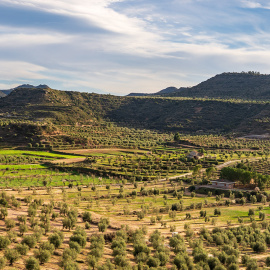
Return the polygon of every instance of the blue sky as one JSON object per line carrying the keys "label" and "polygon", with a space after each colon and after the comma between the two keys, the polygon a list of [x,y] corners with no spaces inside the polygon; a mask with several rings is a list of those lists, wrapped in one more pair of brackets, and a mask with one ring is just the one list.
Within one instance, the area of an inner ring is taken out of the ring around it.
{"label": "blue sky", "polygon": [[131,92],[155,92],[170,86],[192,86],[219,73],[233,71],[258,71],[262,73],[270,73],[270,2],[265,0],[133,0],[0,0],[0,84],[0,89],[7,89],[24,83],[35,84],[47,84],[53,88],[57,89],[125,95]]}

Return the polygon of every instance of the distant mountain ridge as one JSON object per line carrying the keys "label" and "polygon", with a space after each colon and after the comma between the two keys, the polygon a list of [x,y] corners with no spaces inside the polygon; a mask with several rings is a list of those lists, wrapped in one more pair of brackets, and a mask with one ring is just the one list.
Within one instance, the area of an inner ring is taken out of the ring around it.
{"label": "distant mountain ridge", "polygon": [[[170,87],[168,92],[162,90],[156,93],[149,95],[154,96],[179,97],[213,98],[229,99],[233,98],[235,99],[264,100],[270,100],[270,75],[261,74],[257,72],[246,72],[238,73],[231,72],[219,74],[195,86],[191,87],[186,87],[176,88]],[[128,96],[144,96],[150,94],[141,94],[133,93]]]}
{"label": "distant mountain ridge", "polygon": [[154,96],[159,95],[170,94],[176,92],[178,89],[175,87],[171,87],[173,86],[169,87],[168,87],[155,93],[148,94],[146,93],[131,93],[126,96],[151,96],[156,95]]}
{"label": "distant mountain ridge", "polygon": [[8,95],[13,91],[17,89],[49,89],[50,87],[44,84],[44,85],[41,84],[37,86],[35,86],[28,84],[22,84],[24,85],[20,85],[14,88],[6,90],[0,90],[0,98],[3,97],[7,96]]}

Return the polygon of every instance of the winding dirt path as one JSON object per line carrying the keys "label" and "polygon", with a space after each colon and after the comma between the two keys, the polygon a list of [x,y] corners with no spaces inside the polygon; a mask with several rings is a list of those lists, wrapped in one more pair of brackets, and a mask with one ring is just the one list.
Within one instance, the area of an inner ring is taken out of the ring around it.
{"label": "winding dirt path", "polygon": [[[261,157],[256,157],[258,158],[247,158],[235,160],[228,161],[224,163],[220,164],[216,166],[214,167],[219,170],[225,167],[227,167],[233,164],[240,162],[244,160],[255,161],[261,159]],[[192,172],[188,172],[190,173],[185,173],[183,174],[170,177],[168,179],[175,179],[184,177],[189,176],[193,175],[192,174]],[[206,170],[207,169],[202,169],[201,172],[205,172]],[[166,179],[161,179],[161,181],[165,181]]]}

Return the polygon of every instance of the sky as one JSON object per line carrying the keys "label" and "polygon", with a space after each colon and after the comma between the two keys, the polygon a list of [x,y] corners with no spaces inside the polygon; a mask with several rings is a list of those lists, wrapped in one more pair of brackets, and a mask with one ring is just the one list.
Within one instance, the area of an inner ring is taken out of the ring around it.
{"label": "sky", "polygon": [[270,1],[265,0],[75,0],[0,0],[0,89],[7,89],[23,84],[46,84],[55,89],[125,95],[131,92],[152,93],[170,86],[182,87],[195,85],[219,73],[226,72],[256,71],[266,74],[270,74]]}

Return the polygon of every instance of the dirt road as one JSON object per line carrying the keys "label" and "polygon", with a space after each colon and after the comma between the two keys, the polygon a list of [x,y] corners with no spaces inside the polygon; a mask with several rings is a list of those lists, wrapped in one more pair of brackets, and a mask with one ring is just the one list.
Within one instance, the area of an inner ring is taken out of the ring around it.
{"label": "dirt road", "polygon": [[[242,161],[243,160],[255,161],[261,159],[261,157],[256,157],[258,158],[252,158],[246,159],[248,158],[235,160],[228,161],[224,163],[220,164],[214,167],[218,170],[223,169],[221,168],[227,167],[231,165]],[[192,174],[192,172],[188,172],[190,173],[185,173],[180,175],[169,177],[169,179],[175,179],[184,177],[189,176],[193,175]],[[207,169],[202,169],[201,172],[205,172],[206,170]],[[161,179],[161,181],[165,181],[167,179],[163,178],[165,179]]]}

